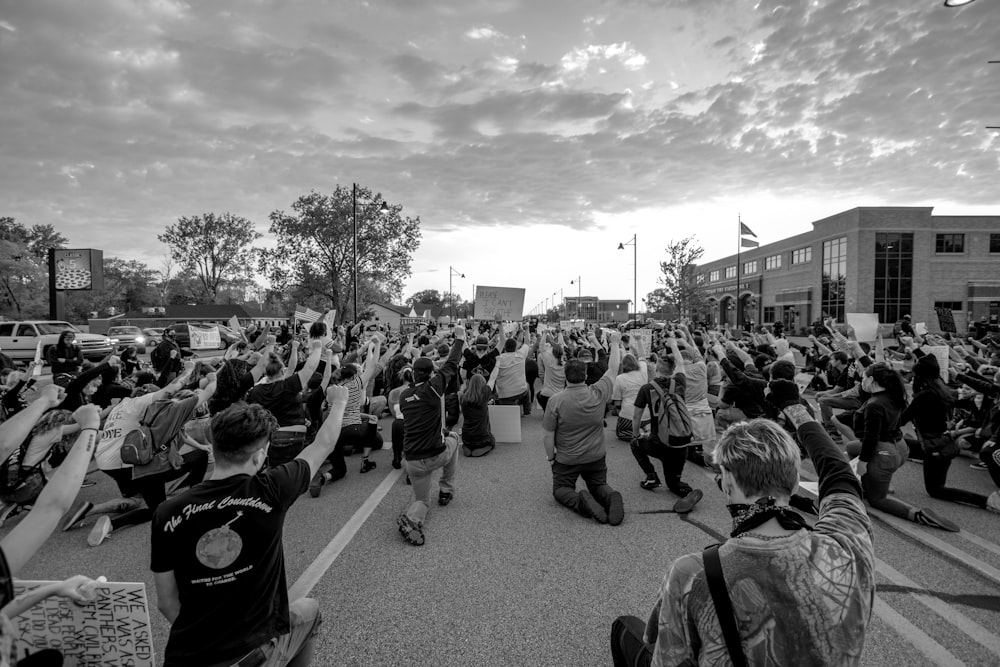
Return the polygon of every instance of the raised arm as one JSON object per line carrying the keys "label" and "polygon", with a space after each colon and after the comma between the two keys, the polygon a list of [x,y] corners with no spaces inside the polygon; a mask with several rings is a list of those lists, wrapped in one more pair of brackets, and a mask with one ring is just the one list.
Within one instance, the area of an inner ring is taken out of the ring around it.
{"label": "raised arm", "polygon": [[0,424],[0,462],[5,461],[26,440],[35,424],[45,412],[60,405],[65,399],[65,390],[57,385],[52,384],[45,387],[41,392],[41,396],[16,414]]}
{"label": "raised arm", "polygon": [[302,368],[298,373],[298,375],[302,387],[306,387],[309,380],[316,371],[318,367],[323,348],[322,340],[316,339],[311,339],[309,343],[310,347],[308,356],[305,363]]}

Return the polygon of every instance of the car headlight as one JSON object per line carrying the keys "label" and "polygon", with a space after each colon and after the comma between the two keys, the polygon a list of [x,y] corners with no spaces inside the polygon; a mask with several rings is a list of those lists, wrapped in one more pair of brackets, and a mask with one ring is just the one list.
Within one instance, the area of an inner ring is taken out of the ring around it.
{"label": "car headlight", "polygon": [[115,338],[109,338],[108,340],[109,344],[117,344],[119,341],[119,339]]}
{"label": "car headlight", "polygon": [[141,336],[136,336],[135,341],[138,344],[144,344],[146,341],[145,337],[140,335]]}

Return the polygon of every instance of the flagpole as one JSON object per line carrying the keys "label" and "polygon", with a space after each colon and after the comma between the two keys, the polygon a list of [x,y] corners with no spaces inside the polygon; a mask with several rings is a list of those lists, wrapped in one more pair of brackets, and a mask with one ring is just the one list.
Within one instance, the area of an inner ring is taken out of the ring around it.
{"label": "flagpole", "polygon": [[736,288],[735,292],[736,296],[735,313],[736,325],[737,331],[742,325],[741,315],[740,290],[740,277],[741,273],[740,258],[742,239],[742,224],[740,215],[738,212],[738,236],[737,251],[736,274]]}

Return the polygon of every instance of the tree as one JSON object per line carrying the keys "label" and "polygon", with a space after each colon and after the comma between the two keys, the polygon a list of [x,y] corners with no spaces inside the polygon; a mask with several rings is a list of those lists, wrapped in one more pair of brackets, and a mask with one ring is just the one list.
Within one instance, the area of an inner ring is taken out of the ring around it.
{"label": "tree", "polygon": [[413,294],[404,304],[411,306],[418,304],[425,304],[435,306],[439,306],[446,305],[445,301],[437,289],[427,289]]}
{"label": "tree", "polygon": [[706,303],[705,287],[697,282],[697,262],[704,255],[704,250],[697,242],[696,237],[692,236],[678,241],[671,241],[666,249],[667,259],[660,263],[662,275],[657,282],[662,286],[649,294],[646,299],[649,310],[664,311],[666,306],[673,306],[678,317],[691,317],[700,311]]}
{"label": "tree", "polygon": [[[259,268],[275,289],[300,288],[308,294],[324,297],[328,306],[336,309],[342,319],[353,313],[353,235],[354,225],[351,188],[337,186],[332,194],[326,195],[313,191],[293,202],[291,215],[281,211],[271,212],[269,232],[275,236],[276,248],[258,251]],[[377,293],[384,297],[399,298],[404,279],[410,275],[412,255],[420,244],[419,218],[403,217],[399,204],[383,209],[384,201],[380,194],[373,195],[370,189],[358,186],[357,246],[359,301],[362,301],[362,288],[367,285],[366,295]]]}
{"label": "tree", "polygon": [[195,216],[179,218],[177,224],[168,226],[163,234],[158,235],[158,239],[168,246],[171,256],[182,268],[195,274],[199,280],[206,296],[215,302],[220,284],[226,280],[246,275],[252,256],[252,243],[263,236],[254,230],[253,222],[227,212],[218,216],[212,213]]}
{"label": "tree", "polygon": [[50,225],[35,225],[28,228],[11,217],[0,217],[0,312],[11,314],[16,319],[47,316],[48,310],[48,249],[66,246],[67,240]]}

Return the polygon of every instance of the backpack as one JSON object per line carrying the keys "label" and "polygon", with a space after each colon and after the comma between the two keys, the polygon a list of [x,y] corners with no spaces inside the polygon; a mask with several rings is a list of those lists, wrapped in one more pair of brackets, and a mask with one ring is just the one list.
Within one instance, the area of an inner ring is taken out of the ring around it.
{"label": "backpack", "polygon": [[123,463],[135,466],[143,466],[148,465],[159,451],[152,435],[151,426],[155,420],[169,404],[169,401],[163,401],[154,412],[153,408],[156,404],[148,406],[139,422],[139,426],[126,433],[121,450],[121,456]]}
{"label": "backpack", "polygon": [[656,434],[659,441],[667,446],[676,447],[684,447],[693,440],[690,415],[684,402],[679,400],[675,393],[675,380],[671,378],[668,392],[665,392],[657,382],[653,381],[650,385],[659,397],[658,403],[653,411],[656,422]]}

